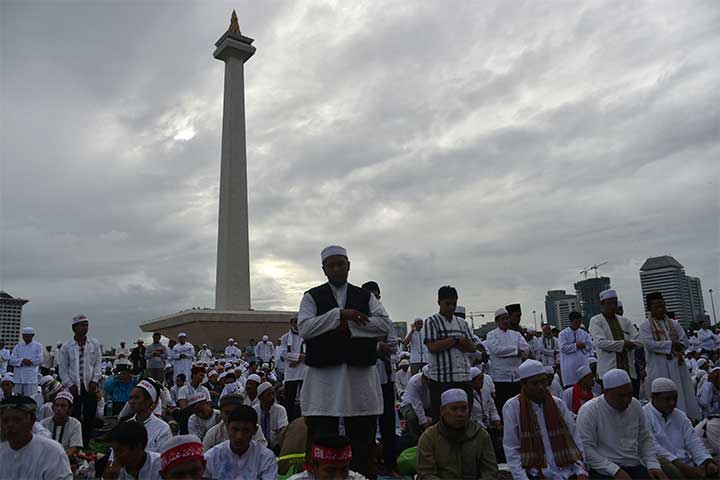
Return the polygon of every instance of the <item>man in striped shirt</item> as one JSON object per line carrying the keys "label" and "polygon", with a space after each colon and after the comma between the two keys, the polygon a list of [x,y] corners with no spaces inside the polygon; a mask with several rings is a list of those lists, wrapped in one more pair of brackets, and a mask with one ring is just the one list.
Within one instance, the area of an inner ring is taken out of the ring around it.
{"label": "man in striped shirt", "polygon": [[472,332],[465,320],[454,315],[456,309],[458,297],[456,289],[450,286],[444,286],[439,289],[438,294],[439,313],[427,318],[424,323],[424,340],[430,352],[430,359],[429,384],[433,422],[439,421],[440,416],[441,396],[444,391],[454,388],[460,388],[466,391],[470,400],[470,409],[472,409],[472,389],[470,381],[470,363],[467,354],[475,351]]}

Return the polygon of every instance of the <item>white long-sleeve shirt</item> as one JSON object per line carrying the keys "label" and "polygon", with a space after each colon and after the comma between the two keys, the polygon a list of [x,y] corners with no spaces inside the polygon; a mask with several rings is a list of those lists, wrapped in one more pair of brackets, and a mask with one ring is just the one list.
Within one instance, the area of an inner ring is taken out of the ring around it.
{"label": "white long-sleeve shirt", "polygon": [[411,377],[411,373],[409,369],[405,370],[400,369],[395,372],[395,385],[397,394],[399,398],[402,398],[408,383]]}
{"label": "white long-sleeve shirt", "polygon": [[117,480],[161,480],[160,472],[161,466],[161,461],[160,454],[155,452],[145,451],[147,456],[145,462],[140,469],[137,477],[130,475],[122,466]]}
{"label": "white long-sleeve shirt", "polygon": [[660,465],[657,456],[656,442],[648,426],[646,417],[638,400],[633,398],[631,403],[625,411],[619,411],[610,406],[602,395],[586,403],[580,408],[577,418],[577,427],[584,451],[585,461],[589,468],[602,474],[613,477],[622,466],[630,467],[643,465],[648,469],[659,469]]}
{"label": "white long-sleeve shirt", "polygon": [[211,362],[213,358],[213,354],[211,350],[209,348],[205,348],[200,350],[197,355],[198,361],[203,362],[207,362],[207,363]]}
{"label": "white long-sleeve shirt", "polygon": [[[514,480],[528,480],[528,473],[522,466],[520,450],[520,401],[519,396],[515,396],[506,402],[503,408],[504,429],[503,434],[503,445],[508,465]],[[541,432],[547,465],[542,471],[542,477],[550,479],[567,479],[574,475],[587,475],[587,471],[581,460],[577,461],[574,465],[566,467],[558,467],[555,462],[543,410],[543,405],[534,402],[530,402],[534,412]],[[553,397],[566,426],[570,432],[578,449],[583,450],[575,425],[573,415],[560,399]],[[538,475],[537,469],[532,468],[529,473],[533,475]]]}
{"label": "white long-sleeve shirt", "polygon": [[209,430],[216,425],[223,421],[222,420],[219,410],[213,410],[212,415],[207,419],[202,419],[196,414],[191,415],[188,421],[188,433],[196,435],[202,441]]}
{"label": "white long-sleeve shirt", "polygon": [[422,331],[413,330],[410,334],[410,343],[409,347],[410,351],[410,363],[429,363],[430,353],[424,341],[424,335]]}
{"label": "white long-sleeve shirt", "polygon": [[[15,384],[38,384],[38,371],[43,359],[43,345],[33,340],[29,343],[21,342],[17,343],[13,349],[9,364],[14,367],[13,375]],[[29,359],[33,364],[29,366],[22,365],[23,359]]]}
{"label": "white long-sleeve shirt", "polygon": [[533,352],[537,360],[541,362],[545,366],[555,366],[557,363],[559,348],[558,340],[551,336],[549,337],[542,336],[535,338]]}
{"label": "white long-sleeve shirt", "polygon": [[672,462],[679,458],[683,463],[699,466],[711,457],[700,438],[696,433],[690,421],[684,412],[676,408],[666,419],[650,402],[643,407],[650,430],[654,436],[657,443],[657,456]]}
{"label": "white long-sleeve shirt", "polygon": [[[292,331],[289,331],[281,337],[281,357],[285,363],[284,382],[303,380],[306,367],[304,362],[300,362],[300,356],[302,352],[302,347],[303,341],[299,334]],[[291,362],[299,362],[295,367],[291,366]]]}
{"label": "white long-sleeve shirt", "polygon": [[258,358],[262,360],[263,363],[269,363],[272,358],[273,358],[275,349],[273,343],[269,340],[266,342],[261,341],[256,344],[255,353]]}
{"label": "white long-sleeve shirt", "polygon": [[72,474],[68,457],[60,444],[52,439],[35,434],[27,445],[17,450],[12,449],[7,441],[0,443],[0,480],[39,479],[64,480],[72,480]]}
{"label": "white long-sleeve shirt", "polygon": [[703,411],[704,416],[707,417],[710,415],[720,415],[720,390],[714,386],[713,382],[706,381],[699,390],[698,398],[698,402]]}
{"label": "white long-sleeve shirt", "polygon": [[205,473],[207,477],[214,479],[243,479],[276,480],[278,473],[278,464],[272,451],[263,446],[251,440],[249,448],[241,457],[231,450],[228,439],[204,453],[207,463]]}
{"label": "white long-sleeve shirt", "polygon": [[[568,327],[559,332],[558,342],[560,351],[560,366],[563,385],[567,387],[573,385],[577,382],[577,369],[584,365],[588,365],[588,359],[593,353],[592,339],[587,331],[580,328],[576,330]],[[577,342],[584,342],[585,348],[581,350],[577,350]]]}
{"label": "white long-sleeve shirt", "polygon": [[699,342],[698,342],[701,349],[706,350],[713,351],[718,349],[718,345],[717,338],[714,333],[710,330],[702,328],[698,331],[697,335]]}
{"label": "white long-sleeve shirt", "polygon": [[[490,383],[486,381],[484,381],[481,391],[479,392],[473,388],[473,394],[474,400],[471,415],[472,419],[487,429],[491,423],[501,420],[493,398]],[[485,380],[489,377],[486,375]]]}
{"label": "white long-sleeve shirt", "polygon": [[[173,366],[173,377],[176,378],[178,374],[183,373],[186,377],[186,381],[189,381],[191,377],[191,371],[193,359],[195,358],[195,351],[194,347],[191,343],[187,342],[184,344],[178,343],[172,348],[170,355],[171,362]],[[181,358],[181,355],[185,355],[185,358]]]}
{"label": "white long-sleeve shirt", "polygon": [[[340,365],[318,368],[307,366],[303,387],[301,393],[301,407],[304,416],[326,416],[337,417],[379,415],[384,410],[379,376],[375,365],[363,367],[340,364]],[[308,293],[304,294],[299,310],[298,325],[300,336],[305,339],[311,339],[340,327],[340,309],[345,305],[347,294],[347,284],[337,287],[330,284],[338,306],[321,315],[317,315],[317,306],[312,296]],[[352,321],[347,323],[352,337],[363,338],[383,337],[388,334],[392,324],[391,320],[380,301],[370,294],[368,323],[362,326]]]}
{"label": "white long-sleeve shirt", "polygon": [[237,346],[233,345],[228,345],[224,351],[226,360],[235,361],[239,359],[241,355],[241,351]]}
{"label": "white long-sleeve shirt", "polygon": [[484,345],[490,357],[489,373],[494,382],[519,382],[518,366],[523,362],[520,352],[529,352],[529,346],[526,341],[520,333],[516,331],[508,329],[504,331],[500,328],[496,328],[489,332],[485,341]]}
{"label": "white long-sleeve shirt", "polygon": [[[602,313],[593,317],[590,321],[589,330],[596,352],[598,361],[597,366],[598,375],[601,377],[608,371],[617,367],[616,354],[623,351],[625,339],[635,343],[637,347],[643,346],[639,340],[638,332],[636,328],[628,318],[615,315],[624,334],[624,339],[620,340],[614,340],[609,324]],[[636,380],[637,376],[635,366],[635,361],[634,350],[628,350],[626,353],[628,357],[629,367],[629,375]]]}
{"label": "white long-sleeve shirt", "polygon": [[279,445],[281,430],[289,424],[286,409],[277,403],[273,403],[268,413],[263,412],[259,403],[252,407],[256,410],[258,417],[258,427],[262,429],[265,421],[267,421],[266,430],[267,428],[267,433],[263,430],[269,446],[270,448],[274,448]]}
{"label": "white long-sleeve shirt", "polygon": [[8,349],[3,347],[0,351],[0,375],[6,373],[7,369],[7,367],[11,358],[11,353]]}
{"label": "white long-sleeve shirt", "polygon": [[400,406],[411,405],[418,419],[419,424],[423,425],[427,422],[427,418],[425,414],[425,409],[429,409],[431,405],[429,389],[427,385],[423,380],[423,374],[420,372],[411,377],[408,383]]}
{"label": "white long-sleeve shirt", "polygon": [[[150,414],[149,417],[142,422],[147,432],[148,440],[146,448],[147,451],[162,453],[162,448],[165,442],[171,438],[172,438],[172,432],[168,424],[154,414]],[[134,415],[131,420],[139,421]]]}
{"label": "white long-sleeve shirt", "polygon": [[80,378],[79,361],[79,346],[77,342],[74,338],[64,344],[58,353],[59,362],[58,363],[60,377],[65,388],[70,388],[73,384],[80,390],[82,384],[87,390],[91,381],[99,384],[102,377],[102,353],[99,342],[95,338],[87,337],[84,348],[83,363],[83,379]]}

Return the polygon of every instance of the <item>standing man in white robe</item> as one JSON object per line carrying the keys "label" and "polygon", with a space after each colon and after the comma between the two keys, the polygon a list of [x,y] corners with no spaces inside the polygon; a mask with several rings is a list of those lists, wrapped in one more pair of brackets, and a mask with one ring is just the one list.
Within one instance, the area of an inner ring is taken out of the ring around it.
{"label": "standing man in white robe", "polygon": [[24,395],[32,398],[37,394],[38,378],[38,371],[43,359],[43,348],[42,344],[34,340],[34,331],[32,327],[24,327],[21,332],[23,341],[16,344],[14,348],[9,362],[13,369],[15,388],[15,395]]}
{"label": "standing man in white robe", "polygon": [[582,315],[578,312],[574,311],[569,313],[569,326],[562,330],[559,334],[558,340],[560,352],[560,366],[562,383],[565,388],[573,386],[577,381],[576,373],[579,368],[588,364],[588,360],[592,355],[593,351],[592,340],[588,332],[580,328],[582,319]]}
{"label": "standing man in white robe", "polygon": [[261,342],[256,345],[255,352],[256,356],[261,360],[261,363],[270,363],[274,356],[275,348],[273,344],[269,339],[268,335],[264,335]]}
{"label": "standing man in white robe", "polygon": [[344,417],[345,432],[352,444],[353,456],[351,467],[366,476],[370,475],[371,451],[374,442],[377,417],[384,409],[380,380],[375,364],[377,359],[376,338],[388,335],[392,322],[380,301],[369,292],[346,282],[351,267],[346,250],[339,246],[328,246],[321,253],[322,269],[328,279],[327,283],[314,288],[304,294],[299,310],[298,327],[306,346],[305,358],[306,370],[301,396],[301,407],[308,426],[308,446],[319,435],[338,435],[339,417]]}
{"label": "standing man in white robe", "polygon": [[225,357],[228,361],[236,362],[240,359],[241,353],[240,349],[236,346],[234,338],[228,338],[228,344],[224,351]]}
{"label": "standing man in white robe", "polygon": [[535,339],[535,354],[538,360],[545,366],[555,367],[557,363],[559,349],[558,345],[558,341],[552,334],[551,326],[545,323],[542,327],[542,336]]}
{"label": "standing man in white robe", "polygon": [[195,351],[194,346],[187,341],[187,335],[182,331],[178,336],[178,342],[172,349],[170,357],[173,368],[173,378],[176,378],[178,374],[183,373],[187,379],[191,378],[191,371],[193,359],[195,358]]}
{"label": "standing man in white robe", "polygon": [[421,318],[416,318],[410,331],[403,342],[410,351],[410,368],[411,376],[416,374],[428,363],[430,354],[424,342],[424,336],[423,332],[424,320]]}
{"label": "standing man in white robe", "polygon": [[635,356],[634,351],[641,346],[636,328],[629,320],[616,314],[618,303],[618,297],[615,290],[609,289],[600,293],[600,297],[602,312],[590,319],[589,331],[596,349],[598,361],[598,372],[601,377],[611,369],[618,368],[627,372],[632,381],[634,396],[638,398],[640,385],[635,365]]}
{"label": "standing man in white robe", "polygon": [[4,375],[7,370],[11,356],[11,352],[5,347],[4,341],[0,340],[0,376]]}
{"label": "standing man in white robe", "polygon": [[208,365],[212,362],[213,358],[213,354],[211,350],[209,349],[207,344],[203,344],[201,349],[198,353],[197,357],[199,362],[203,362],[208,364]]}
{"label": "standing man in white robe", "polygon": [[647,294],[646,303],[649,314],[647,319],[640,324],[640,338],[645,348],[647,376],[647,381],[649,385],[657,378],[669,378],[678,386],[681,393],[677,402],[677,408],[686,413],[690,419],[699,420],[703,417],[695,395],[690,374],[687,368],[684,352],[689,344],[684,330],[678,322],[667,317],[666,312],[666,305],[661,292]]}
{"label": "standing man in white robe", "polygon": [[294,313],[290,320],[290,330],[281,337],[281,355],[282,359],[286,365],[284,378],[285,400],[285,405],[289,423],[290,423],[301,415],[298,399],[302,387],[305,370],[303,346],[303,340],[300,336],[298,330],[298,314]]}

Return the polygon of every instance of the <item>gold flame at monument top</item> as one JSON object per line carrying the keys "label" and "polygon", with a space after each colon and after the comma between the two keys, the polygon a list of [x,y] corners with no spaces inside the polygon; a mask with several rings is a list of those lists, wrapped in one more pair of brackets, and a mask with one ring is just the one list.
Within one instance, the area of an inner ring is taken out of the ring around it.
{"label": "gold flame at monument top", "polygon": [[240,30],[237,16],[235,10],[233,10],[231,17],[230,27],[229,25],[228,31],[232,33],[240,33]]}

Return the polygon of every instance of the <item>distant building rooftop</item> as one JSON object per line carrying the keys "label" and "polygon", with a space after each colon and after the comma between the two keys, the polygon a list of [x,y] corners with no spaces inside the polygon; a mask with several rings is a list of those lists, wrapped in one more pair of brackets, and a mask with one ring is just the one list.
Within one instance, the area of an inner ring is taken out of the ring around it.
{"label": "distant building rooftop", "polygon": [[647,259],[639,270],[644,271],[659,269],[671,267],[676,268],[684,268],[677,260],[670,256],[664,255],[666,256],[652,257]]}

